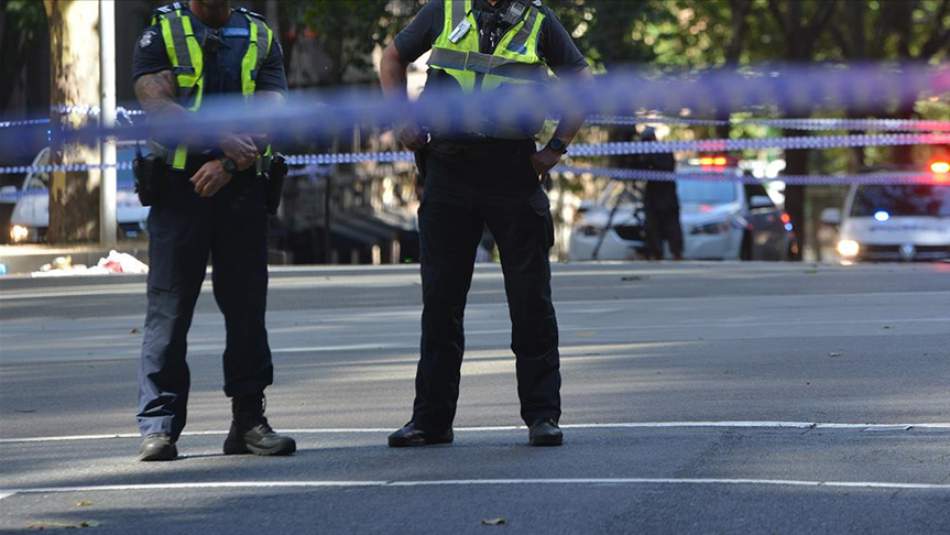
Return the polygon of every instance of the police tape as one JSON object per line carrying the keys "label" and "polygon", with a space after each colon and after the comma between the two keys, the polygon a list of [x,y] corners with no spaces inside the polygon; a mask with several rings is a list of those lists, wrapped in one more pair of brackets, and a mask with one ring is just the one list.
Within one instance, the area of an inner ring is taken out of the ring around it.
{"label": "police tape", "polygon": [[[91,117],[98,117],[102,108],[95,106],[59,106],[51,108],[51,113],[55,113],[63,115],[73,115],[71,114],[85,115]],[[0,121],[0,129],[35,126],[50,125],[53,121],[48,117],[42,117],[40,118],[11,120],[5,121]],[[144,110],[132,109],[128,109],[120,106],[115,109],[116,117],[128,119],[132,117],[145,115]]]}
{"label": "police tape", "polygon": [[749,118],[722,120],[710,119],[698,119],[685,117],[647,116],[628,117],[595,115],[588,118],[586,122],[592,125],[604,125],[627,126],[658,124],[696,126],[728,126],[732,127],[755,126],[807,131],[851,130],[905,132],[950,132],[950,121],[917,119],[890,119],[872,118],[860,119],[814,118],[784,119]]}
{"label": "police tape", "polygon": [[695,181],[740,182],[750,184],[760,184],[773,182],[794,185],[848,186],[852,184],[867,185],[945,185],[950,186],[950,177],[941,177],[926,173],[900,172],[873,173],[854,175],[782,175],[774,177],[759,177],[738,173],[733,170],[693,172],[671,172],[622,168],[586,167],[561,165],[552,170],[556,173],[568,175],[588,175],[622,181],[675,181],[688,180]]}
{"label": "police tape", "polygon": [[382,97],[376,88],[322,90],[288,94],[284,106],[251,105],[241,96],[205,96],[200,112],[180,117],[159,117],[127,126],[103,126],[92,120],[82,127],[61,132],[63,141],[91,143],[96,139],[112,136],[122,140],[179,138],[184,130],[193,142],[208,144],[229,133],[249,130],[269,134],[276,143],[295,138],[321,138],[351,135],[354,128],[388,128],[411,121],[447,135],[468,132],[492,132],[512,128],[526,132],[549,117],[634,116],[647,109],[671,116],[686,110],[698,117],[737,112],[805,117],[830,110],[850,116],[871,116],[886,110],[912,107],[922,99],[941,98],[950,90],[950,66],[911,64],[867,66],[761,66],[732,70],[724,69],[657,76],[653,71],[619,71],[589,79],[560,79],[556,83],[536,85],[513,84],[491,91],[468,94],[458,91],[429,88],[418,101]]}
{"label": "police tape", "polygon": [[[584,125],[625,126],[650,125],[655,124],[716,127],[721,126],[740,127],[745,125],[807,131],[826,131],[841,130],[895,132],[950,132],[950,121],[919,119],[892,119],[874,118],[852,119],[830,118],[807,118],[787,119],[765,118],[718,119],[701,119],[689,117],[649,116],[617,116],[595,115],[587,118]],[[37,118],[17,120],[0,121],[0,129],[51,124],[50,118]],[[62,107],[62,109],[70,112],[98,116],[100,109],[96,107],[84,106]],[[118,107],[116,111],[117,116],[129,118],[146,115],[143,110]]]}
{"label": "police tape", "polygon": [[[752,139],[726,139],[642,142],[617,142],[594,144],[579,144],[571,147],[568,156],[578,158],[687,152],[724,152],[771,149],[798,150],[810,149],[821,150],[856,147],[887,146],[931,145],[950,143],[950,133],[929,134],[890,134],[827,136],[810,136]],[[379,163],[414,162],[414,153],[407,151],[377,152],[294,154],[286,156],[288,165],[342,165],[374,162]],[[0,174],[20,174],[32,172],[48,173],[53,172],[80,172],[108,167],[101,164],[76,163],[57,165],[0,167]],[[120,162],[116,167],[120,170],[129,169],[131,164],[127,162]]]}

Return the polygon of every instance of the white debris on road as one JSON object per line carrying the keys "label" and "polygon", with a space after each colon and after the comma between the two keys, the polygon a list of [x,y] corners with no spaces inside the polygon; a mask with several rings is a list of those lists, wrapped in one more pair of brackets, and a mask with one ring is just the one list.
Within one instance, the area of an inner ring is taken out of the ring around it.
{"label": "white debris on road", "polygon": [[148,266],[132,255],[111,250],[108,257],[100,259],[96,266],[91,267],[81,264],[72,265],[72,256],[58,257],[49,264],[43,265],[40,270],[32,273],[32,277],[54,277],[80,275],[102,275],[118,273],[133,274],[148,274]]}

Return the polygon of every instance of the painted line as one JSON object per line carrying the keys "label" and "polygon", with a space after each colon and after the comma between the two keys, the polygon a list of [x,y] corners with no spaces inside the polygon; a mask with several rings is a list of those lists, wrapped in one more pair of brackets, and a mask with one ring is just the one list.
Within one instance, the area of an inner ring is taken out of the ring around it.
{"label": "painted line", "polygon": [[853,488],[895,490],[931,490],[950,491],[950,484],[862,481],[779,480],[772,479],[729,478],[553,478],[549,479],[461,479],[457,480],[359,481],[249,481],[111,485],[46,487],[0,489],[2,495],[89,492],[119,492],[179,490],[232,489],[291,489],[295,488],[328,489],[351,488],[394,488],[417,487],[565,485],[595,486],[600,485],[704,485],[719,486],[728,485],[809,487],[814,488]]}
{"label": "painted line", "polygon": [[16,492],[10,491],[0,491],[0,500],[10,497],[16,494]]}
{"label": "painted line", "polygon": [[[881,424],[877,423],[845,423],[790,421],[673,421],[669,422],[639,422],[562,424],[561,429],[663,429],[690,428],[790,429],[868,430],[950,429],[950,422]],[[117,433],[111,434],[52,436],[7,438],[0,438],[0,444],[33,443],[90,440],[141,438],[139,433]],[[283,428],[279,431],[290,434],[375,434],[392,432],[396,427],[387,428]],[[522,431],[528,428],[523,425],[500,426],[455,427],[454,432],[471,433]],[[184,431],[181,436],[223,436],[228,434],[227,430]]]}

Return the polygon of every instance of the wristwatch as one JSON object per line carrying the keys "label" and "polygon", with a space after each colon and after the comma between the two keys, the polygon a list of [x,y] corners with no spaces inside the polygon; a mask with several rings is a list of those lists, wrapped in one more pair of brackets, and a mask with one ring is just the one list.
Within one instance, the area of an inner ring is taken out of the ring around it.
{"label": "wristwatch", "polygon": [[558,138],[554,137],[547,143],[546,147],[562,155],[568,153],[568,145]]}
{"label": "wristwatch", "polygon": [[233,175],[238,171],[236,162],[229,158],[225,157],[220,159],[223,169],[228,173]]}

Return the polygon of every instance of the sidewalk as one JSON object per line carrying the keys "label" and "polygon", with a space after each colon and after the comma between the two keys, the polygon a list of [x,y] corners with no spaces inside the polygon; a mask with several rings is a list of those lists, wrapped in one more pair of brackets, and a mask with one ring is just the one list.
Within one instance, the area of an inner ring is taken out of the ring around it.
{"label": "sidewalk", "polygon": [[39,270],[41,266],[52,262],[55,258],[68,256],[72,258],[72,265],[83,264],[89,266],[95,266],[100,259],[108,256],[111,249],[129,254],[148,264],[148,243],[144,241],[126,241],[118,243],[114,248],[108,248],[95,244],[90,244],[67,246],[53,246],[40,244],[18,245],[8,245],[0,246],[0,264],[6,267],[6,275],[19,275],[28,274]]}

